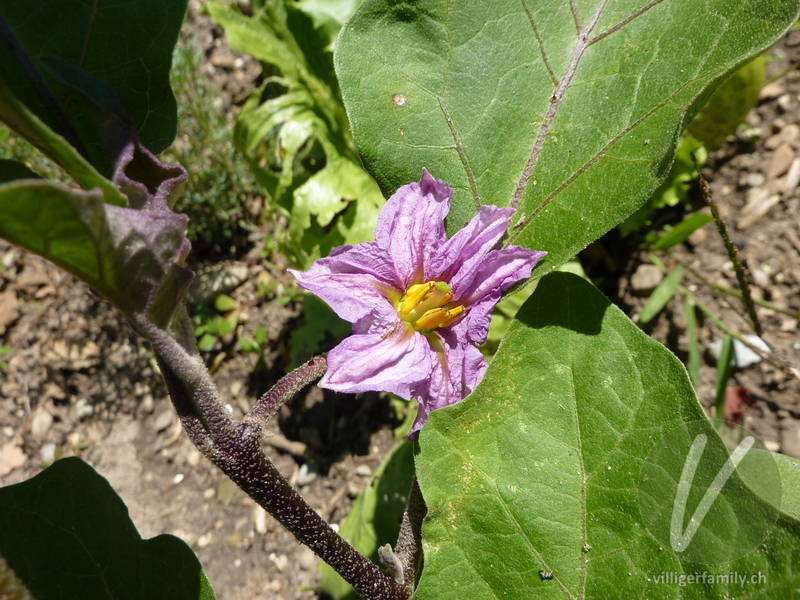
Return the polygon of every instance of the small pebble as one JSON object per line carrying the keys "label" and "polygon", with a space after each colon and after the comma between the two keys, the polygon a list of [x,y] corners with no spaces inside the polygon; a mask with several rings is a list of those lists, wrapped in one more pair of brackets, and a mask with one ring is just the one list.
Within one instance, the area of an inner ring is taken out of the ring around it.
{"label": "small pebble", "polygon": [[297,476],[296,485],[300,487],[311,484],[317,477],[316,466],[311,463],[304,463],[300,468]]}
{"label": "small pebble", "polygon": [[780,443],[776,441],[770,440],[764,440],[764,444],[767,449],[771,452],[776,453],[780,452]]}
{"label": "small pebble", "polygon": [[752,273],[754,281],[759,287],[765,288],[770,286],[770,282],[769,275],[760,269],[754,269]]}
{"label": "small pebble", "polygon": [[81,419],[88,418],[94,414],[94,408],[92,404],[90,404],[88,400],[84,398],[79,398],[75,404],[76,413],[78,418]]}
{"label": "small pebble", "polygon": [[798,324],[798,320],[793,318],[787,318],[782,320],[780,327],[780,331],[785,332],[793,332],[797,330]]}
{"label": "small pebble", "polygon": [[141,410],[145,413],[149,414],[153,412],[154,408],[154,400],[152,394],[147,393],[142,396],[140,403]]}
{"label": "small pebble", "polygon": [[766,85],[760,90],[759,97],[760,100],[765,100],[774,99],[783,96],[786,92],[785,88],[778,82],[773,82]]}
{"label": "small pebble", "polygon": [[782,110],[787,111],[791,108],[792,102],[792,98],[790,94],[784,94],[777,99],[777,104]]}
{"label": "small pebble", "polygon": [[275,565],[279,572],[283,572],[288,565],[289,561],[287,555],[276,555],[275,553],[271,553],[269,556],[270,561]]}
{"label": "small pebble", "polygon": [[[786,173],[790,167],[795,158],[794,151],[788,143],[782,142],[776,149],[770,160],[767,176],[768,179],[774,179]],[[758,187],[757,185],[752,187]]]}
{"label": "small pebble", "polygon": [[[733,340],[732,364],[736,368],[743,369],[761,362],[763,358],[748,347],[737,340]],[[759,348],[768,353],[772,350],[768,346],[760,337],[753,335],[746,335],[741,337],[754,347]],[[715,362],[719,360],[722,344],[722,340],[718,340],[709,345],[708,349]]]}
{"label": "small pebble", "polygon": [[297,554],[297,560],[299,565],[302,569],[307,571],[311,571],[317,563],[317,558],[313,551],[308,548],[304,548]]}
{"label": "small pebble", "polygon": [[700,228],[691,233],[687,239],[688,242],[693,246],[697,246],[703,243],[707,238],[707,233],[705,228]]}
{"label": "small pebble", "polygon": [[272,592],[277,593],[281,591],[283,587],[283,585],[280,580],[275,579],[275,580],[270,581],[269,588]]}
{"label": "small pebble", "polygon": [[53,417],[45,408],[41,407],[36,411],[31,424],[31,434],[34,439],[41,442],[45,439],[49,430],[53,422]]}
{"label": "small pebble", "polygon": [[745,184],[750,187],[760,187],[765,183],[766,179],[764,175],[760,173],[750,173],[745,176]]}
{"label": "small pebble", "polygon": [[176,485],[181,483],[184,479],[185,478],[184,474],[180,473],[177,473],[173,478],[172,483]]}
{"label": "small pebble", "polygon": [[202,454],[197,450],[193,450],[188,453],[187,459],[187,464],[193,468],[198,466],[202,458]]}
{"label": "small pebble", "polygon": [[54,443],[48,443],[43,446],[40,450],[40,454],[41,460],[43,464],[51,464],[55,462],[56,444]]}
{"label": "small pebble", "polygon": [[638,296],[647,296],[660,284],[663,278],[663,274],[657,266],[650,264],[640,264],[632,276],[630,281],[632,292]]}
{"label": "small pebble", "polygon": [[368,465],[362,464],[355,469],[356,475],[363,477],[370,477],[372,474],[372,469]]}
{"label": "small pebble", "polygon": [[253,510],[253,515],[254,527],[257,533],[261,535],[265,535],[267,531],[267,513],[262,507],[257,505]]}
{"label": "small pebble", "polygon": [[203,498],[207,500],[208,500],[212,499],[215,495],[216,491],[212,488],[208,488],[203,491]]}
{"label": "small pebble", "polygon": [[204,548],[211,544],[213,540],[213,535],[210,531],[200,536],[197,540],[196,545],[200,548]]}
{"label": "small pebble", "polygon": [[81,436],[79,432],[72,432],[68,434],[66,439],[69,446],[74,450],[78,450],[83,444]]}

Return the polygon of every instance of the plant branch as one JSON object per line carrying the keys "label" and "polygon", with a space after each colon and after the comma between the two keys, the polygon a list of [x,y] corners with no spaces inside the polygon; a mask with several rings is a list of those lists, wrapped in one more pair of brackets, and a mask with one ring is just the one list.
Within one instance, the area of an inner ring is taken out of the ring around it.
{"label": "plant branch", "polygon": [[304,387],[312,383],[324,375],[327,370],[327,363],[324,355],[311,358],[311,359],[279,380],[272,388],[259,399],[251,411],[244,419],[244,424],[259,435],[264,425],[277,411],[281,406],[290,400]]}
{"label": "plant branch", "polygon": [[134,316],[134,325],[153,345],[170,395],[188,435],[198,449],[271,515],[336,571],[367,600],[407,600],[408,592],[381,571],[379,567],[359,553],[330,527],[283,477],[261,450],[261,428],[274,410],[303,387],[324,373],[326,366],[324,358],[315,358],[279,381],[275,388],[262,397],[244,421],[235,421],[224,407],[217,389],[199,356],[193,356],[166,332],[140,316]]}
{"label": "plant branch", "polygon": [[756,313],[748,282],[746,276],[744,267],[739,258],[737,249],[729,237],[726,225],[720,216],[716,205],[712,198],[707,182],[703,176],[699,165],[693,153],[691,157],[697,171],[702,195],[710,207],[712,214],[729,256],[733,263],[739,285],[742,292],[742,298],[752,322],[753,328],[757,336],[762,337],[763,331],[760,322]]}

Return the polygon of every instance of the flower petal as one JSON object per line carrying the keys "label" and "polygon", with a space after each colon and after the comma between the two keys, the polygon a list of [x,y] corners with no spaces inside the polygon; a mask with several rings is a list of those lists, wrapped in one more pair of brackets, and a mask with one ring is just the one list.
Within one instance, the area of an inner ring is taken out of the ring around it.
{"label": "flower petal", "polygon": [[372,313],[379,312],[386,319],[396,320],[396,312],[388,297],[394,294],[401,294],[395,281],[394,270],[388,262],[385,253],[374,243],[365,243],[355,246],[345,246],[335,249],[328,257],[316,260],[306,272],[289,269],[301,286],[323,299],[343,319],[353,323]]}
{"label": "flower petal", "polygon": [[393,335],[389,337],[373,334],[353,335],[331,350],[327,356],[328,370],[318,385],[341,392],[357,393],[369,391],[388,391],[406,399],[412,398],[411,389],[430,377],[432,365],[432,351],[425,337],[409,328],[401,328]]}
{"label": "flower petal", "polygon": [[487,366],[482,354],[474,345],[463,343],[450,329],[443,329],[437,334],[440,341],[442,351],[434,354],[430,378],[422,382],[412,390],[420,405],[415,422],[411,429],[410,435],[419,430],[426,422],[429,414],[434,410],[457,403],[473,391],[482,378]]}
{"label": "flower petal", "polygon": [[467,287],[462,289],[459,301],[468,308],[494,292],[503,292],[515,283],[529,277],[533,268],[547,252],[534,251],[517,246],[512,246],[506,249],[491,251],[482,262],[474,278]]}
{"label": "flower petal", "polygon": [[456,302],[460,300],[461,294],[473,281],[480,265],[505,232],[513,211],[511,208],[500,208],[493,206],[481,206],[478,212],[464,228],[460,230],[451,238],[432,256],[427,267],[426,280],[441,280],[449,282]]}
{"label": "flower petal", "polygon": [[402,187],[386,202],[379,215],[375,232],[376,244],[385,251],[396,273],[396,279],[404,290],[414,283],[421,283],[425,274],[425,265],[434,248],[445,242],[446,236],[443,221],[449,210],[452,191],[445,182],[434,179],[424,168],[420,183],[412,183]]}

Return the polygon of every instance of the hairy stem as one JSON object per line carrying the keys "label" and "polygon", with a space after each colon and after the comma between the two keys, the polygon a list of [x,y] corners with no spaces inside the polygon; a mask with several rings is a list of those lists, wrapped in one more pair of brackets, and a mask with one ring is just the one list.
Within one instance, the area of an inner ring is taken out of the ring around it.
{"label": "hairy stem", "polygon": [[692,160],[697,171],[702,195],[711,208],[711,212],[723,241],[730,259],[733,263],[738,282],[742,292],[742,298],[751,320],[754,331],[761,338],[763,331],[755,309],[748,282],[745,273],[745,269],[739,258],[737,249],[729,237],[726,225],[720,216],[716,205],[712,198],[707,182],[703,176],[699,165],[693,153]]}
{"label": "hairy stem", "polygon": [[223,405],[216,387],[200,358],[191,354],[171,336],[145,319],[135,319],[134,325],[153,345],[172,400],[188,435],[197,448],[262,507],[342,576],[364,598],[370,600],[405,600],[409,597],[405,589],[381,571],[379,567],[354,549],[328,525],[283,477],[261,450],[261,427],[277,407],[326,371],[325,358],[313,359],[285,377],[257,403],[252,413],[240,422],[233,419]]}

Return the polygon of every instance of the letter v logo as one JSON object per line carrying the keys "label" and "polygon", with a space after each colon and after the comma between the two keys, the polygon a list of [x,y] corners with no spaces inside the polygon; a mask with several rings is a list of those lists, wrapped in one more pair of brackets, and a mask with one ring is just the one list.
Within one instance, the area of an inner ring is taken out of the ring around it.
{"label": "letter v logo", "polygon": [[683,524],[689,495],[697,468],[702,457],[707,441],[707,435],[701,433],[696,436],[686,458],[675,496],[670,527],[670,540],[673,551],[680,553],[686,550],[711,507],[735,469],[753,446],[755,439],[751,436],[745,437],[727,459],[702,498],[684,531]]}

